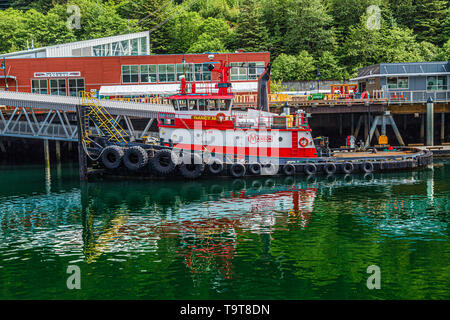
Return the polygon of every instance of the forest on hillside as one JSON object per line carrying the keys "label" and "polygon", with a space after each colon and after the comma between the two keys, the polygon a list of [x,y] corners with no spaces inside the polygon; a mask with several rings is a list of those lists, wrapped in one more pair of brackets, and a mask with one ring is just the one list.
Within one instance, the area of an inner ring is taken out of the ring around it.
{"label": "forest on hillside", "polygon": [[[27,40],[37,47],[146,30],[150,30],[152,54],[176,53],[233,52],[240,48],[248,52],[261,51],[270,51],[273,66],[272,79],[277,80],[349,79],[360,67],[382,62],[402,62],[450,60],[450,0],[136,0],[36,0],[13,0],[11,8],[0,11],[0,54],[27,49]],[[79,24],[76,28],[66,26],[69,20],[73,26],[74,15],[80,15]]]}

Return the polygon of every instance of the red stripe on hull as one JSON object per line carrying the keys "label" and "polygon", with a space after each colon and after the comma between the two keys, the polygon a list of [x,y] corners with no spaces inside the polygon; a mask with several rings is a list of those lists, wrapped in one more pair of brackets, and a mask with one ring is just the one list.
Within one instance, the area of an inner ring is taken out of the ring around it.
{"label": "red stripe on hull", "polygon": [[214,152],[220,154],[230,154],[235,155],[239,157],[248,156],[254,156],[280,158],[317,158],[317,152],[315,148],[299,148],[294,155],[291,148],[260,148],[248,147],[229,147],[207,146],[184,144],[179,144],[175,144],[174,147],[175,148],[186,150],[201,151],[205,151],[205,149],[210,152]]}

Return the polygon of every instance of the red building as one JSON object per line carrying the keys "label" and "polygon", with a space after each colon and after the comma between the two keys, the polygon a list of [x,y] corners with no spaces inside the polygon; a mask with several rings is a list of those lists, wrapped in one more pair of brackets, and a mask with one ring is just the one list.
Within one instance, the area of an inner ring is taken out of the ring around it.
{"label": "red building", "polygon": [[[170,55],[109,56],[22,58],[5,56],[5,77],[9,91],[32,92],[46,94],[76,96],[79,91],[96,91],[105,96],[145,96],[174,94],[179,88],[179,77],[184,74],[188,81],[202,81],[215,80],[216,73],[211,73],[204,62],[208,62],[208,54],[176,54]],[[257,80],[270,60],[270,55],[267,51],[258,53],[238,53],[216,54],[214,59],[223,59],[229,62],[233,67],[231,71],[231,80],[234,92],[255,92],[257,87]],[[4,81],[0,81],[0,88],[4,88]]]}

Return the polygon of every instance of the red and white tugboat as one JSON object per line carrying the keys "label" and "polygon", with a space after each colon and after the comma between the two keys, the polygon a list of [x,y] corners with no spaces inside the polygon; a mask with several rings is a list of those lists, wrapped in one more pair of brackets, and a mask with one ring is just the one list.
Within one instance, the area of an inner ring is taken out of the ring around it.
{"label": "red and white tugboat", "polygon": [[[293,175],[298,173],[313,174],[320,172],[330,175],[339,172],[347,174],[358,172],[367,173],[379,171],[417,168],[426,166],[432,162],[431,152],[410,148],[393,148],[389,150],[382,148],[366,150],[334,150],[324,157],[318,153],[304,112],[300,110],[294,113],[287,111],[281,115],[269,112],[268,83],[270,76],[270,64],[266,66],[265,70],[258,79],[258,96],[256,109],[249,109],[245,112],[233,110],[233,95],[229,78],[231,66],[224,60],[214,61],[214,56],[210,55],[208,65],[209,71],[218,73],[218,81],[200,82],[187,82],[182,76],[179,94],[170,97],[174,110],[170,112],[159,113],[158,120],[160,144],[131,142],[124,138],[118,143],[113,143],[111,137],[115,137],[126,133],[121,129],[111,128],[115,133],[95,138],[104,140],[103,146],[87,148],[105,168],[121,175],[131,175],[133,171],[140,175],[180,175],[186,178],[197,178],[204,174],[229,175],[236,177],[242,177],[246,175],[271,175],[276,174]],[[83,139],[92,141],[84,128]],[[87,110],[90,115],[92,110],[88,103]],[[99,127],[94,116],[91,120]],[[121,171],[120,167],[125,167],[126,171]]]}
{"label": "red and white tugboat", "polygon": [[[209,63],[209,71],[219,73],[219,81],[204,83],[186,82],[185,78],[181,78],[181,88],[179,94],[169,97],[175,110],[173,114],[160,114],[159,123],[159,132],[161,140],[167,145],[173,145],[175,150],[194,151],[200,154],[207,155],[207,160],[223,163],[231,163],[254,164],[256,171],[260,170],[257,164],[266,164],[283,165],[291,161],[316,158],[317,154],[309,125],[303,112],[298,112],[294,114],[282,115],[268,112],[267,82],[269,77],[270,69],[270,64],[261,76],[258,84],[259,96],[258,103],[259,109],[249,109],[246,113],[233,111],[233,95],[229,78],[230,65],[222,60]],[[209,55],[210,60],[214,60],[214,55]]]}

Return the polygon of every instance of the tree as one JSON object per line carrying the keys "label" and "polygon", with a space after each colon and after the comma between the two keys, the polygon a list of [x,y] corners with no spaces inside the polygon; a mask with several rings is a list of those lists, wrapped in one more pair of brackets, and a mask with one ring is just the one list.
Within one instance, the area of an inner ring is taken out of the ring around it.
{"label": "tree", "polygon": [[414,29],[417,34],[417,38],[421,41],[427,41],[431,42],[435,44],[442,44],[444,40],[441,35],[443,28],[444,22],[448,12],[447,7],[447,0],[417,0],[416,3],[415,22]]}
{"label": "tree", "polygon": [[267,49],[267,40],[268,38],[267,31],[262,21],[258,6],[257,5],[255,0],[244,0],[241,6],[238,21],[238,25],[236,29],[236,33],[235,45],[239,48],[252,52],[263,51]]}
{"label": "tree", "polygon": [[450,61],[450,38],[443,46],[439,51],[438,55],[436,56],[436,60],[445,61]]}
{"label": "tree", "polygon": [[226,52],[226,49],[224,44],[220,39],[212,37],[212,36],[206,33],[203,33],[193,45],[189,48],[187,52],[189,53],[193,53],[216,52]]}
{"label": "tree", "polygon": [[301,51],[298,55],[294,56],[294,55],[281,54],[273,61],[272,68],[272,78],[275,80],[289,81],[302,80],[314,80],[316,76],[316,60],[306,51]]}
{"label": "tree", "polygon": [[332,17],[326,13],[326,9],[321,0],[296,0],[293,4],[293,9],[290,15],[289,20],[288,29],[284,38],[286,51],[290,54],[296,54],[303,50],[313,53],[320,54],[325,51],[333,50],[335,45],[335,40],[334,31],[331,27],[332,21]]}
{"label": "tree", "polygon": [[168,44],[167,45],[168,52],[173,53],[182,53],[187,52],[190,47],[196,42],[200,34],[201,34],[200,27],[205,20],[196,12],[184,12],[171,21],[168,27],[170,31],[169,34],[170,38],[167,39]]}
{"label": "tree", "polygon": [[286,53],[285,42],[285,36],[289,28],[289,18],[291,13],[289,8],[292,6],[293,0],[263,0],[261,6],[262,14],[262,18],[267,28],[269,37],[268,40],[268,46],[271,53],[271,57],[274,59],[282,53]]}
{"label": "tree", "polygon": [[214,18],[226,20],[232,22],[236,24],[239,13],[239,0],[201,0],[194,5],[191,10],[194,10],[200,14],[204,18]]}
{"label": "tree", "polygon": [[394,18],[397,23],[404,27],[410,27],[414,25],[414,20],[416,8],[415,3],[414,5],[415,0],[397,0],[393,1],[389,1],[389,7],[392,13]]}
{"label": "tree", "polygon": [[333,53],[325,50],[318,60],[318,65],[320,73],[320,80],[339,80],[344,77],[343,73],[343,69],[340,65],[337,59]]}
{"label": "tree", "polygon": [[72,30],[78,40],[85,40],[110,36],[137,31],[140,29],[130,27],[138,21],[134,20],[130,20],[122,18],[111,4],[103,3],[98,0],[74,0],[66,5],[56,5],[48,12],[60,16],[65,23],[73,13],[68,13],[67,9],[69,5],[77,5],[80,9],[80,29],[75,28]]}

